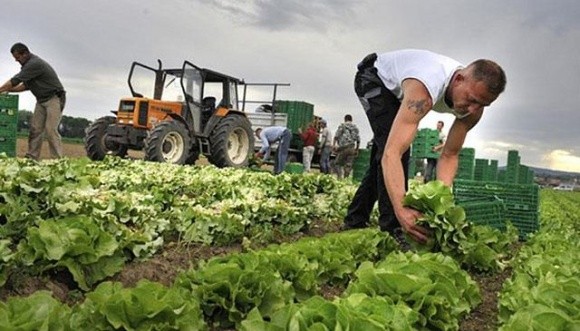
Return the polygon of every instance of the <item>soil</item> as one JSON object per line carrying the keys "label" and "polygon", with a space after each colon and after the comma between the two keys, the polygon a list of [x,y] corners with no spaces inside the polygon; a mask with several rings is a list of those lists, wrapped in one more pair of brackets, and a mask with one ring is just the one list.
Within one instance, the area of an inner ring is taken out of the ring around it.
{"label": "soil", "polygon": [[[187,244],[174,241],[169,243],[154,257],[146,261],[128,263],[124,270],[109,280],[122,282],[125,286],[134,286],[141,278],[159,282],[165,285],[171,285],[178,273],[194,266],[200,261],[213,257],[242,251],[241,245],[234,245],[226,247],[210,247],[193,244]],[[32,277],[25,274],[12,275],[4,287],[0,289],[0,300],[5,301],[8,297],[17,296],[26,296],[40,290],[50,290],[56,298],[68,304],[77,304],[83,297],[82,292],[76,288],[69,274],[63,270],[36,277]],[[511,270],[507,269],[500,273],[491,275],[469,272],[479,286],[482,294],[482,303],[471,312],[460,324],[460,330],[497,330],[498,294],[505,280],[511,276]],[[278,242],[287,242],[294,241],[304,236],[321,236],[329,232],[335,232],[339,230],[337,225],[319,224],[315,223],[308,231],[287,237],[278,238]],[[86,156],[84,148],[81,144],[63,144],[65,157],[73,158]],[[328,286],[322,286],[320,295],[328,299],[340,296],[344,288]],[[26,139],[18,139],[17,155],[21,157],[26,153]],[[48,147],[44,146],[41,158],[47,158]],[[516,245],[512,249],[512,255],[520,248]]]}

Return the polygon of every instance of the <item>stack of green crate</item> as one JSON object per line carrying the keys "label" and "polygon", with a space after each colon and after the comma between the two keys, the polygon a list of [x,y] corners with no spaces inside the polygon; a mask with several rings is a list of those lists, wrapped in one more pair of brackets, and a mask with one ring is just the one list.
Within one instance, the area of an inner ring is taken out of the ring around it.
{"label": "stack of green crate", "polygon": [[412,178],[416,176],[414,175],[417,174],[417,159],[411,156],[409,159],[409,168],[407,171],[407,176],[408,178]]}
{"label": "stack of green crate", "polygon": [[527,166],[523,165],[519,165],[518,174],[518,183],[523,184],[530,184],[534,182],[534,174],[532,170]]}
{"label": "stack of green crate", "polygon": [[16,155],[17,127],[18,121],[18,95],[14,95],[0,94],[0,153],[4,153],[8,156],[15,157]]}
{"label": "stack of green crate", "polygon": [[411,156],[409,159],[409,168],[407,172],[407,175],[411,178],[415,178],[419,172],[423,175],[425,171],[425,159]]}
{"label": "stack of green crate", "polygon": [[535,183],[535,175],[534,171],[530,168],[528,168],[527,182],[528,184],[532,184]]}
{"label": "stack of green crate", "polygon": [[303,143],[299,133],[299,129],[305,130],[309,124],[314,120],[314,105],[303,101],[277,100],[274,105],[274,111],[277,113],[283,113],[287,114],[287,126],[292,132],[293,136],[290,144],[293,148],[300,149],[303,147]]}
{"label": "stack of green crate", "polygon": [[505,205],[506,209],[505,214],[505,218],[518,228],[520,235],[520,239],[525,240],[529,234],[539,230],[539,186],[535,184],[526,184],[491,182],[485,182],[469,180],[454,180],[453,190],[456,202],[459,205],[479,199],[485,199],[499,198]]}
{"label": "stack of green crate", "polygon": [[277,100],[274,105],[274,109],[276,113],[287,113],[287,126],[293,133],[297,133],[299,128],[303,130],[313,121],[314,117],[314,105],[303,101]]}
{"label": "stack of green crate", "polygon": [[504,169],[499,169],[497,175],[497,181],[500,182],[505,182],[506,180],[506,170]]}
{"label": "stack of green crate", "polygon": [[490,160],[488,170],[488,180],[491,181],[498,181],[498,160]]}
{"label": "stack of green crate", "polygon": [[484,181],[488,180],[488,174],[489,160],[485,159],[476,158],[475,161],[474,171],[474,175],[473,179],[475,180]]}
{"label": "stack of green crate", "polygon": [[466,219],[474,224],[491,226],[502,231],[506,229],[505,217],[506,211],[506,206],[503,201],[494,196],[495,197],[483,198],[477,198],[476,200],[468,201],[463,201],[457,204],[465,209]]}
{"label": "stack of green crate", "polygon": [[520,164],[520,159],[519,152],[516,150],[509,150],[508,152],[507,163],[506,171],[505,182],[512,183],[518,183],[519,172]]}
{"label": "stack of green crate", "polygon": [[371,149],[359,149],[358,154],[353,163],[352,176],[355,181],[361,181],[366,173],[369,167],[370,163],[370,159]]}
{"label": "stack of green crate", "polygon": [[468,179],[470,180],[474,178],[475,149],[466,147],[461,149],[459,156],[459,160],[456,178],[461,179]]}
{"label": "stack of green crate", "polygon": [[423,128],[418,131],[412,144],[411,149],[411,153],[413,157],[418,158],[439,158],[439,153],[433,151],[432,148],[439,144],[439,131],[433,129]]}

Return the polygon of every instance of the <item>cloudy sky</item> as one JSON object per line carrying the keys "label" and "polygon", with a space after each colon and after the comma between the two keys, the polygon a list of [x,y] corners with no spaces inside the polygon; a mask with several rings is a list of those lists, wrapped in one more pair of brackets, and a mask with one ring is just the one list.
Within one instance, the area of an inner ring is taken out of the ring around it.
{"label": "cloudy sky", "polygon": [[[470,134],[464,146],[476,148],[476,158],[496,159],[505,166],[508,150],[518,150],[523,164],[561,170],[580,172],[580,5],[577,0],[496,0],[474,1],[450,0],[429,1],[421,0],[244,0],[85,0],[4,0],[0,17],[0,80],[5,81],[20,70],[20,66],[9,53],[10,45],[19,41],[27,44],[32,51],[52,64],[57,71],[68,93],[66,115],[93,119],[104,116],[117,107],[119,98],[128,96],[127,76],[132,60],[155,66],[158,58],[168,67],[180,67],[184,60],[253,82],[283,82],[292,86],[279,89],[280,99],[306,101],[315,105],[315,113],[327,119],[331,129],[336,129],[345,114],[350,113],[363,132],[363,143],[371,139],[370,127],[353,91],[352,84],[357,62],[370,52],[384,52],[404,48],[424,48],[450,56],[466,64],[478,58],[493,59],[504,67],[508,80],[506,91],[486,112],[482,120]],[[449,128],[453,119],[450,115],[429,114],[419,126],[434,128],[437,120],[442,119]],[[29,92],[21,95],[20,108],[32,110],[35,102]]]}

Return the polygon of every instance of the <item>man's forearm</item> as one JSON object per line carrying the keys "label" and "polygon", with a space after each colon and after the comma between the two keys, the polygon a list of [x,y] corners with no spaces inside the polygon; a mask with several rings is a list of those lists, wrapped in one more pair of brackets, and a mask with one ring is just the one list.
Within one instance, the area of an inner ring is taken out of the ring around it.
{"label": "man's forearm", "polygon": [[437,178],[442,181],[443,181],[445,185],[450,186],[452,185],[455,176],[457,171],[458,165],[458,155],[451,155],[442,153],[438,161],[437,166]]}
{"label": "man's forearm", "polygon": [[10,80],[8,80],[8,81],[1,85],[0,88],[0,93],[7,92],[11,92],[12,88],[13,88],[12,84]]}
{"label": "man's forearm", "polygon": [[404,171],[399,157],[386,157],[384,154],[381,161],[383,171],[382,175],[391,203],[396,215],[403,206],[402,202],[405,194]]}
{"label": "man's forearm", "polygon": [[15,86],[12,84],[11,80],[9,80],[0,86],[0,93],[9,92],[21,92],[26,90],[26,86],[22,83],[19,84]]}

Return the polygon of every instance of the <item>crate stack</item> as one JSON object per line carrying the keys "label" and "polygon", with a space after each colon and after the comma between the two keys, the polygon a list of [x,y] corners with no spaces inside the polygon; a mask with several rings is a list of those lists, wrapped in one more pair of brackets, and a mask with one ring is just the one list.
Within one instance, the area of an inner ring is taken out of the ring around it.
{"label": "crate stack", "polygon": [[512,183],[518,183],[519,170],[520,166],[520,158],[518,150],[509,150],[508,153],[506,170],[505,177],[505,182]]}
{"label": "crate stack", "polygon": [[433,151],[432,148],[439,144],[439,131],[434,129],[425,128],[418,130],[418,131],[412,144],[411,149],[411,154],[413,158],[439,158],[439,153]]}
{"label": "crate stack", "polygon": [[[524,184],[501,182],[485,182],[479,181],[455,179],[453,189],[456,203],[461,206],[476,202],[476,201],[487,202],[496,198],[502,201],[505,205],[505,220],[509,221],[518,228],[521,240],[525,240],[529,234],[539,230],[539,186],[535,184]],[[499,223],[491,225],[501,229],[506,226],[504,221]],[[466,213],[470,217],[469,212],[469,208]]]}
{"label": "crate stack", "polygon": [[461,179],[466,179],[471,180],[474,178],[475,156],[475,149],[466,147],[461,149],[459,156],[459,160],[456,178]]}
{"label": "crate stack", "polygon": [[532,170],[528,167],[524,165],[520,165],[518,171],[518,183],[522,184],[526,184],[533,183],[534,179],[534,175],[533,170]]}
{"label": "crate stack", "polygon": [[499,169],[498,172],[497,177],[497,181],[500,182],[505,182],[506,180],[506,170],[504,169]]}
{"label": "crate stack", "polygon": [[478,198],[470,202],[468,198],[466,198],[457,204],[464,208],[466,215],[466,219],[471,222],[480,225],[487,225],[505,232],[506,226],[505,220],[506,218],[506,206],[504,202],[495,196],[491,196],[484,199]]}
{"label": "crate stack", "polygon": [[294,148],[301,149],[303,145],[299,132],[299,129],[305,130],[308,125],[314,120],[314,105],[307,102],[301,101],[281,100],[277,100],[274,104],[274,113],[283,113],[287,114],[287,127],[291,130],[293,135],[291,143],[290,143]]}
{"label": "crate stack", "polygon": [[358,153],[353,163],[352,176],[353,180],[360,182],[365,176],[370,164],[371,149],[359,149]]}
{"label": "crate stack", "polygon": [[489,180],[488,172],[489,164],[489,160],[485,159],[477,158],[475,159],[474,174],[473,179],[475,180],[484,181]]}
{"label": "crate stack", "polygon": [[17,126],[18,122],[18,95],[0,94],[0,154],[3,153],[10,157],[16,157]]}
{"label": "crate stack", "polygon": [[488,180],[493,181],[498,181],[498,160],[491,160],[489,161],[488,174]]}
{"label": "crate stack", "polygon": [[414,178],[417,172],[417,168],[416,163],[417,165],[417,159],[413,157],[410,157],[409,160],[408,170],[407,175],[408,173],[408,178]]}
{"label": "crate stack", "polygon": [[411,157],[409,158],[408,171],[408,178],[414,178],[418,175],[424,175],[425,165],[425,159],[423,158],[419,158]]}

